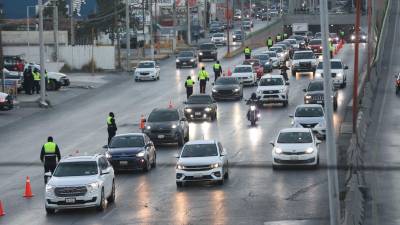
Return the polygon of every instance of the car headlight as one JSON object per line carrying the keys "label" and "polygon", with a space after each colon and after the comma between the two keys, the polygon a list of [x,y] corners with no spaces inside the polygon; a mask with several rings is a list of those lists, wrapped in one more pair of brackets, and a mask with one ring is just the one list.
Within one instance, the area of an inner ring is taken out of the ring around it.
{"label": "car headlight", "polygon": [[236,38],[236,35],[231,36],[234,38]]}
{"label": "car headlight", "polygon": [[221,166],[220,163],[214,163],[216,164],[211,164],[210,167],[213,168],[219,168]]}
{"label": "car headlight", "polygon": [[233,91],[235,92],[239,92],[240,89],[239,88],[235,88]]}
{"label": "car headlight", "polygon": [[199,55],[202,56],[204,54],[201,52],[199,52]]}
{"label": "car headlight", "polygon": [[92,183],[91,183],[87,185],[86,185],[88,192],[92,192],[98,189],[100,186],[98,182],[94,182]]}
{"label": "car headlight", "polygon": [[277,147],[275,148],[274,149],[275,153],[277,154],[281,154],[282,153],[282,149]]}
{"label": "car headlight", "polygon": [[270,62],[269,61],[264,64],[266,65],[270,65]]}
{"label": "car headlight", "polygon": [[322,74],[320,73],[315,73],[315,77],[322,77]]}
{"label": "car headlight", "polygon": [[176,169],[183,170],[185,167],[183,165],[179,164],[177,164]]}
{"label": "car headlight", "polygon": [[112,155],[107,151],[105,154],[106,158],[108,159],[112,158]]}
{"label": "car headlight", "polygon": [[338,77],[342,77],[343,75],[343,73],[337,73],[336,76]]}
{"label": "car headlight", "polygon": [[51,185],[47,184],[45,187],[46,193],[52,193],[54,191],[55,187]]}
{"label": "car headlight", "polygon": [[216,93],[217,91],[218,90],[212,89],[212,92]]}
{"label": "car headlight", "polygon": [[252,110],[253,112],[256,108],[256,106],[252,105],[250,107],[251,112]]}
{"label": "car headlight", "polygon": [[212,109],[210,107],[206,107],[205,110],[206,112],[210,112]]}
{"label": "car headlight", "polygon": [[145,155],[145,151],[142,151],[138,153],[135,155],[138,157],[144,157]]}
{"label": "car headlight", "polygon": [[192,111],[192,109],[190,108],[186,108],[185,111],[189,113],[193,112]]}
{"label": "car headlight", "polygon": [[355,38],[355,36],[353,34],[351,37],[351,40],[354,40]]}
{"label": "car headlight", "polygon": [[174,123],[171,127],[172,129],[176,129],[177,127],[176,123],[175,125]]}
{"label": "car headlight", "polygon": [[308,154],[310,154],[314,152],[314,148],[310,147],[308,148],[304,151]]}
{"label": "car headlight", "polygon": [[151,129],[151,126],[147,125],[149,126],[146,126],[146,129],[149,130]]}
{"label": "car headlight", "polygon": [[366,35],[364,35],[363,34],[362,39],[366,39]]}
{"label": "car headlight", "polygon": [[304,97],[307,99],[311,99],[312,97],[308,95]]}
{"label": "car headlight", "polygon": [[190,59],[191,62],[194,62],[196,60],[194,59]]}
{"label": "car headlight", "polygon": [[181,61],[178,59],[176,59],[176,62],[179,63]]}
{"label": "car headlight", "polygon": [[256,93],[258,94],[262,94],[262,90],[257,90]]}

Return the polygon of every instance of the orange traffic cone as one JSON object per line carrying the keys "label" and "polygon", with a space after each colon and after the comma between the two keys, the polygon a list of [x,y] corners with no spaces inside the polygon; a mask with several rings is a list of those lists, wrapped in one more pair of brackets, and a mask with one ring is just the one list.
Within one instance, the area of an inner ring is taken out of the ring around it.
{"label": "orange traffic cone", "polygon": [[0,216],[4,216],[5,215],[5,211],[3,210],[3,206],[1,200],[0,201]]}
{"label": "orange traffic cone", "polygon": [[228,70],[227,75],[230,76],[232,75],[232,73],[229,67]]}
{"label": "orange traffic cone", "polygon": [[173,108],[173,105],[171,99],[169,102],[168,108]]}
{"label": "orange traffic cone", "polygon": [[28,198],[30,198],[34,196],[32,193],[30,181],[30,179],[28,175],[26,178],[25,193],[23,197]]}
{"label": "orange traffic cone", "polygon": [[143,114],[142,113],[140,121],[139,127],[142,131],[145,127],[145,119]]}

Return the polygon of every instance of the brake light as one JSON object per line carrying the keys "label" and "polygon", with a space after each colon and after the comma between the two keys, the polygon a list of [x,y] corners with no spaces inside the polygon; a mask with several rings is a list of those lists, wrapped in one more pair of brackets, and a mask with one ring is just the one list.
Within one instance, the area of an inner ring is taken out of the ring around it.
{"label": "brake light", "polygon": [[4,98],[0,98],[0,102],[5,102],[5,99]]}

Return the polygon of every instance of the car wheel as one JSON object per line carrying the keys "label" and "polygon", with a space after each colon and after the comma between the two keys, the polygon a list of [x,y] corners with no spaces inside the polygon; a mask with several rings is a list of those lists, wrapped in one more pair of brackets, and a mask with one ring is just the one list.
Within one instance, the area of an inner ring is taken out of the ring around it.
{"label": "car wheel", "polygon": [[156,154],[154,154],[153,161],[151,165],[152,168],[156,168]]}
{"label": "car wheel", "polygon": [[55,209],[51,208],[45,207],[46,213],[50,215],[55,213]]}
{"label": "car wheel", "polygon": [[274,165],[273,163],[272,168],[273,170],[277,170],[281,168],[277,165]]}
{"label": "car wheel", "polygon": [[108,203],[112,203],[115,202],[115,184],[114,179],[112,185],[112,190],[111,194],[107,199]]}
{"label": "car wheel", "polygon": [[229,179],[229,170],[230,169],[226,168],[226,173],[224,175],[224,179]]}
{"label": "car wheel", "polygon": [[104,188],[102,188],[101,192],[101,196],[99,205],[96,207],[97,211],[102,211],[106,209],[106,200],[104,194]]}
{"label": "car wheel", "polygon": [[148,172],[151,168],[151,162],[150,164],[148,157],[147,160],[145,162],[145,166],[143,168],[143,172]]}
{"label": "car wheel", "polygon": [[135,77],[135,82],[138,82],[140,80],[136,78]]}
{"label": "car wheel", "polygon": [[160,80],[160,76],[158,74],[157,79],[158,80]]}
{"label": "car wheel", "polygon": [[181,147],[184,145],[184,137],[181,136],[183,135],[178,135],[177,140],[178,138],[178,146]]}
{"label": "car wheel", "polygon": [[178,182],[177,180],[176,185],[178,187],[183,187],[183,182]]}
{"label": "car wheel", "polygon": [[211,120],[214,121],[217,119],[217,112],[216,112],[211,116]]}
{"label": "car wheel", "polygon": [[185,142],[185,143],[189,141],[189,131],[188,133],[184,140]]}

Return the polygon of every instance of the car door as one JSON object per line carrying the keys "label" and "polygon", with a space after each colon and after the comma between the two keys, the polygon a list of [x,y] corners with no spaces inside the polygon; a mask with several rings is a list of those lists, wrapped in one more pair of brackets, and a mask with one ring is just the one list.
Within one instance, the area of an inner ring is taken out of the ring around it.
{"label": "car door", "polygon": [[224,171],[225,171],[228,165],[227,156],[225,155],[226,153],[221,143],[219,141],[218,143],[218,148],[221,161],[223,164]]}
{"label": "car door", "polygon": [[[101,178],[103,181],[104,190],[107,197],[111,191],[112,187],[112,176],[109,165],[107,161],[104,157],[100,157],[102,158],[99,158],[99,164],[101,172],[102,172],[101,174]],[[102,173],[104,173],[105,171],[105,174],[102,174]]]}

